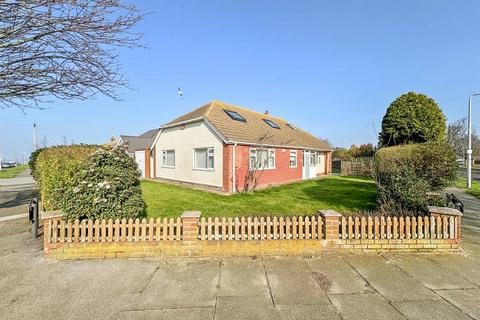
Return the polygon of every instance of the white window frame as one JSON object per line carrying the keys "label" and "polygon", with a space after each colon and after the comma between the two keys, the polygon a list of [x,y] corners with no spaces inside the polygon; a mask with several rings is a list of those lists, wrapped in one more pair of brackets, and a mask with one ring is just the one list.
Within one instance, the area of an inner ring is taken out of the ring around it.
{"label": "white window frame", "polygon": [[[316,166],[316,159],[317,155],[315,154],[318,154],[314,151],[310,151],[309,160],[309,166]],[[312,158],[313,160],[313,165],[312,162]]]}
{"label": "white window frame", "polygon": [[[215,160],[214,148],[212,147],[204,147],[200,148],[194,148],[193,151],[193,170],[210,171],[214,171],[215,163],[214,164]],[[196,151],[200,151],[201,150],[207,150],[207,156],[206,154],[207,162],[207,166],[206,168],[202,168],[196,167],[195,154]],[[209,162],[209,158],[212,158],[213,160],[213,167],[209,168],[208,166]]]}
{"label": "white window frame", "polygon": [[[274,149],[253,148],[252,148],[250,148],[249,155],[249,169],[252,170],[269,170],[276,169],[276,150]],[[262,151],[262,152],[266,151],[267,153],[266,165],[255,168],[252,167],[252,157],[256,158],[255,159],[255,162],[257,162],[258,151]],[[273,166],[270,166],[270,158],[273,158]]]}
{"label": "white window frame", "polygon": [[[297,168],[298,166],[298,154],[297,150],[290,150],[290,156],[289,160],[290,168]],[[292,163],[292,156],[295,157],[295,163],[293,166]]]}
{"label": "white window frame", "polygon": [[322,155],[324,155],[320,152],[318,152],[317,155],[317,165],[320,166],[322,165]]}
{"label": "white window frame", "polygon": [[[176,160],[175,150],[173,149],[169,149],[167,150],[162,150],[161,155],[162,153],[162,163],[161,167],[166,168],[175,168]],[[173,152],[173,166],[168,165],[167,162],[167,158],[168,152]]]}

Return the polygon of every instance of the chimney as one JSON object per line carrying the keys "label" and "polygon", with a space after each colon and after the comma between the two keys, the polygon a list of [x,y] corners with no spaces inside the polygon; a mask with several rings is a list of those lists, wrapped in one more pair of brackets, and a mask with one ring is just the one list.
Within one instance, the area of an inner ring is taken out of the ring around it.
{"label": "chimney", "polygon": [[269,111],[267,110],[265,110],[264,115],[269,115]]}

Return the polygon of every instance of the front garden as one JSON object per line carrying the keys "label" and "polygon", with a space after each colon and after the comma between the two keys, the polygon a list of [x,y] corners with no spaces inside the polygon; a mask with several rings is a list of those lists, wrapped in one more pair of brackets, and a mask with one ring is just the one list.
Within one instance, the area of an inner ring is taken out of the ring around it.
{"label": "front garden", "polygon": [[147,217],[179,217],[183,211],[201,211],[203,216],[239,216],[254,215],[258,216],[272,214],[295,215],[312,215],[320,209],[332,209],[343,213],[357,212],[361,210],[373,210],[376,206],[376,196],[375,185],[372,179],[356,177],[344,177],[335,176],[316,180],[311,180],[274,187],[249,193],[236,194],[228,196],[165,183],[146,181],[141,182],[142,192],[147,208]]}

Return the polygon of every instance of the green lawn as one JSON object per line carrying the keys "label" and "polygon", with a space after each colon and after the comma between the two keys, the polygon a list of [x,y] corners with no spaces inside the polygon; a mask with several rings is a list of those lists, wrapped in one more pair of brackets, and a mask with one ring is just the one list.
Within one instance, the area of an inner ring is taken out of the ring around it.
{"label": "green lawn", "polygon": [[0,172],[0,179],[12,178],[14,177],[25,170],[29,166],[25,165],[19,165],[19,166],[11,168],[2,168],[2,170]]}
{"label": "green lawn", "polygon": [[201,211],[203,216],[265,215],[272,214],[298,215],[313,214],[319,209],[331,209],[346,213],[361,210],[373,210],[376,205],[376,193],[373,181],[365,178],[332,176],[324,179],[306,181],[275,187],[244,194],[237,194],[228,196],[197,190],[175,185],[149,181],[141,181],[143,196],[147,205],[147,217],[177,217],[184,211]]}
{"label": "green lawn", "polygon": [[464,189],[467,193],[471,194],[476,197],[479,198],[480,198],[480,182],[476,181],[477,180],[472,180],[472,187],[470,190],[466,189],[466,179],[464,178],[457,178],[456,183],[456,187]]}

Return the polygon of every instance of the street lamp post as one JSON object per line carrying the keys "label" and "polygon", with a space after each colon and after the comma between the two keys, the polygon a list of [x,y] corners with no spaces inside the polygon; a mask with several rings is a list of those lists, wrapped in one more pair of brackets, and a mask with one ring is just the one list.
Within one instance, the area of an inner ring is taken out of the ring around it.
{"label": "street lamp post", "polygon": [[471,101],[474,96],[480,96],[480,93],[476,93],[478,94],[473,94],[469,96],[468,103],[468,139],[467,160],[467,188],[470,189],[471,187],[471,183],[472,157],[472,139],[471,134],[472,130],[471,109]]}

